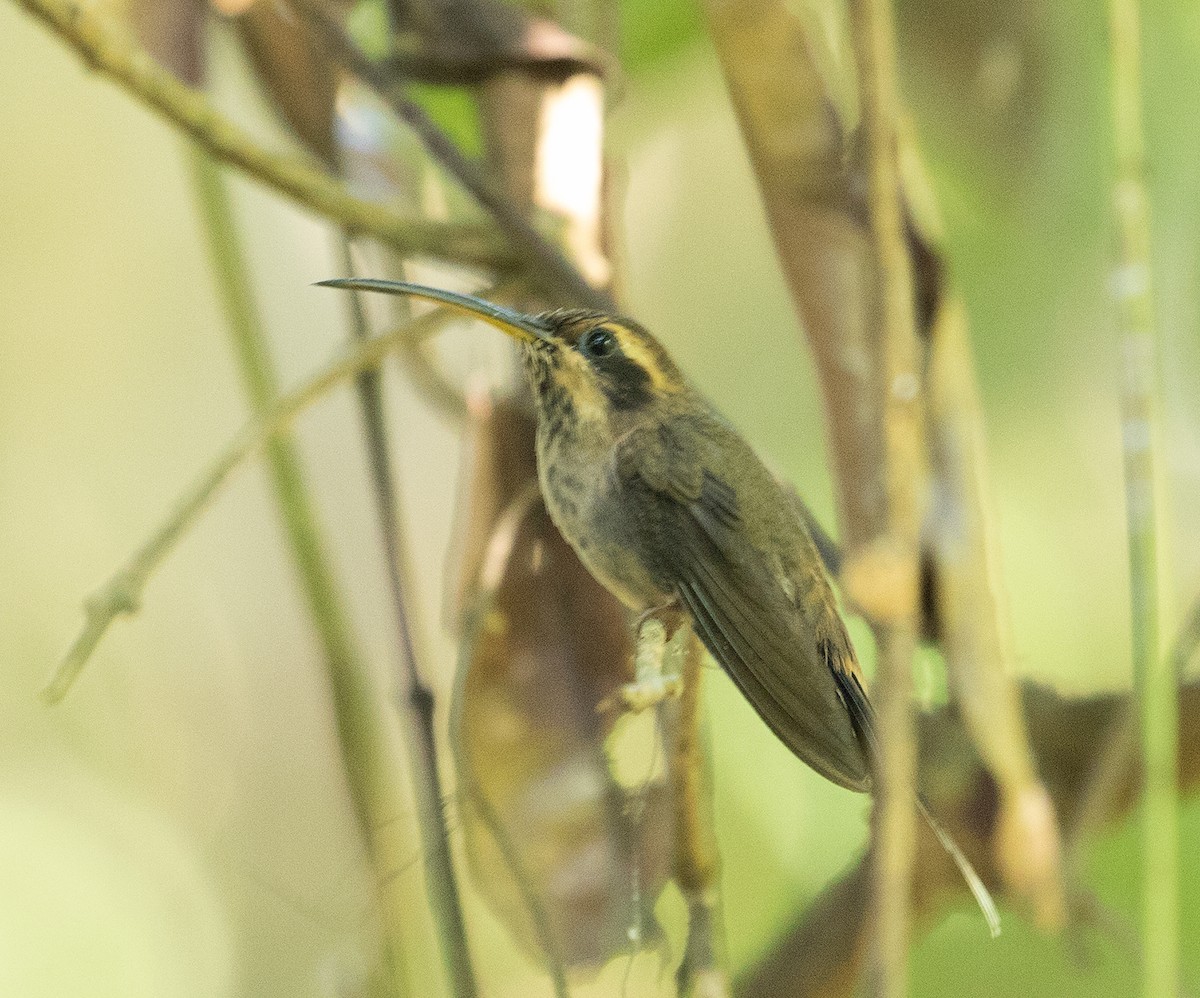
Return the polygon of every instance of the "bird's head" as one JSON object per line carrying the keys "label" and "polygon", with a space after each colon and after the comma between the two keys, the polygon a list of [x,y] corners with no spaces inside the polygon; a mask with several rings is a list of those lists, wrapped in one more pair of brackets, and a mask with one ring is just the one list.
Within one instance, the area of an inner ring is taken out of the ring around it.
{"label": "bird's head", "polygon": [[526,314],[467,295],[404,282],[356,278],[319,282],[324,286],[407,295],[429,300],[478,318],[517,340],[524,349],[525,363],[542,417],[550,421],[568,416],[577,420],[602,421],[616,431],[684,390],[685,380],[667,353],[648,331],[634,321],[588,310],[563,309],[537,314]]}

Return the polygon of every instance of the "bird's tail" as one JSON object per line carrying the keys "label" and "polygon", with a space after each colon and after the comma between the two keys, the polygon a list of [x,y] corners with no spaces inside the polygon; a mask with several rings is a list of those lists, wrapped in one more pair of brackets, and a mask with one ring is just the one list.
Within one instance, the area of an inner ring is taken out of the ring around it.
{"label": "bird's tail", "polygon": [[999,937],[1001,930],[999,911],[992,896],[974,868],[952,837],[933,816],[923,795],[918,794],[917,801],[918,809],[943,848],[955,864],[967,885],[987,923],[992,938]]}

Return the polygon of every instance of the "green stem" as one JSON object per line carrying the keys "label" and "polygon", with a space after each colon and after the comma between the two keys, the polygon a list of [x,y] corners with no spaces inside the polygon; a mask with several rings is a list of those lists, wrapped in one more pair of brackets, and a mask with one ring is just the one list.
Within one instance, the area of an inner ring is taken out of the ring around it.
{"label": "green stem", "polygon": [[[378,888],[383,891],[403,844],[398,840],[396,816],[406,810],[395,749],[386,727],[385,715],[379,709],[380,691],[354,639],[324,544],[313,502],[293,440],[281,434],[266,441],[266,464],[312,622],[325,655],[346,776],[361,831],[370,853]],[[187,157],[215,273],[241,375],[254,414],[268,414],[278,395],[278,382],[265,329],[259,319],[226,188],[217,164],[204,152],[187,145]],[[392,995],[407,994],[403,960],[401,911],[382,896],[385,930],[384,951]]]}
{"label": "green stem", "polygon": [[878,806],[876,857],[875,949],[875,993],[882,998],[902,998],[907,992],[910,899],[916,843],[915,810],[916,747],[911,698],[912,664],[917,638],[919,532],[922,518],[921,477],[925,462],[921,352],[916,335],[912,268],[905,232],[898,153],[899,104],[891,0],[854,0],[849,4],[857,66],[867,167],[871,230],[878,283],[877,304],[880,313],[876,367],[882,404],[883,482],[886,498],[886,535],[873,541],[874,554],[897,569],[902,580],[895,615],[877,622],[877,667],[879,752],[875,763]]}
{"label": "green stem", "polygon": [[1144,774],[1143,811],[1143,987],[1146,997],[1175,995],[1179,979],[1178,839],[1176,781],[1178,730],[1177,690],[1172,665],[1160,648],[1158,561],[1154,482],[1157,411],[1158,346],[1152,292],[1150,203],[1144,180],[1145,152],[1141,113],[1140,30],[1138,0],[1110,0],[1111,90],[1116,168],[1113,202],[1119,236],[1119,261],[1112,280],[1121,327],[1123,444],[1130,575],[1133,668],[1139,703]]}
{"label": "green stem", "polygon": [[[288,436],[273,436],[266,444],[267,466],[308,608],[326,658],[338,730],[349,787],[360,829],[369,848],[378,888],[385,894],[392,861],[406,847],[398,839],[396,816],[407,808],[399,778],[399,762],[380,707],[381,693],[353,637],[324,545],[314,506],[297,451]],[[188,159],[220,296],[223,300],[232,341],[252,409],[261,417],[276,404],[279,389],[266,334],[257,315],[229,199],[218,166],[207,154],[188,145]],[[402,953],[402,911],[384,895],[381,899],[385,928],[384,949],[391,995],[407,994]]]}

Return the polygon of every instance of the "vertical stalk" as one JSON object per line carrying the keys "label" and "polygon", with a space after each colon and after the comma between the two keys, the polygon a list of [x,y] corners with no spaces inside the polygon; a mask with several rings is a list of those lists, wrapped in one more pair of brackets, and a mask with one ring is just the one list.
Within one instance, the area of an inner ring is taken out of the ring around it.
{"label": "vertical stalk", "polygon": [[1140,31],[1138,0],[1110,0],[1111,91],[1116,169],[1113,203],[1119,239],[1119,256],[1112,283],[1121,328],[1123,445],[1130,575],[1133,670],[1139,703],[1144,771],[1143,822],[1143,993],[1148,997],[1176,994],[1179,970],[1178,835],[1176,789],[1176,749],[1178,738],[1177,691],[1171,665],[1160,649],[1158,562],[1154,487],[1158,345],[1153,305],[1150,248],[1150,206],[1144,178],[1145,152],[1141,114]]}
{"label": "vertical stalk", "polygon": [[[403,918],[410,914],[389,898],[388,880],[412,846],[398,833],[395,818],[409,808],[398,779],[399,763],[388,732],[378,687],[355,643],[328,559],[299,456],[288,436],[272,436],[265,445],[268,470],[310,615],[326,658],[339,737],[356,818],[369,851],[380,898],[384,927],[384,948],[388,994],[398,996],[407,994],[401,945]],[[198,205],[243,382],[254,413],[261,418],[271,410],[278,396],[277,379],[269,354],[266,334],[257,316],[228,197],[217,165],[205,152],[188,143],[187,154]]]}
{"label": "vertical stalk", "polygon": [[[391,463],[382,392],[381,370],[374,366],[363,370],[356,376],[356,388],[364,427],[378,518],[383,539],[402,665],[400,683],[410,765],[412,769],[428,895],[450,989],[457,998],[474,998],[478,991],[466,936],[466,930],[443,810],[435,722],[435,697],[420,671],[408,606],[406,580],[410,577],[408,548],[401,528],[402,510]],[[351,326],[356,340],[368,338],[368,323],[357,291],[349,294]],[[345,274],[354,273],[348,236],[341,237]]]}
{"label": "vertical stalk", "polygon": [[676,881],[689,907],[689,924],[685,952],[677,973],[679,995],[701,998],[730,998],[730,985],[720,952],[722,931],[718,893],[718,866],[712,820],[710,776],[702,715],[703,648],[689,625],[683,640],[682,685],[672,764],[675,826],[674,869]]}
{"label": "vertical stalk", "polygon": [[871,231],[877,276],[876,306],[880,314],[877,360],[884,394],[882,436],[886,517],[885,536],[871,544],[900,581],[900,596],[892,618],[877,623],[880,752],[877,759],[878,809],[876,855],[875,992],[883,998],[902,998],[907,992],[909,909],[915,849],[915,736],[911,706],[911,666],[917,638],[918,547],[921,518],[921,475],[925,460],[921,366],[921,354],[916,336],[912,266],[905,237],[898,154],[898,99],[895,62],[895,43],[890,0],[853,0],[850,4],[868,174]]}

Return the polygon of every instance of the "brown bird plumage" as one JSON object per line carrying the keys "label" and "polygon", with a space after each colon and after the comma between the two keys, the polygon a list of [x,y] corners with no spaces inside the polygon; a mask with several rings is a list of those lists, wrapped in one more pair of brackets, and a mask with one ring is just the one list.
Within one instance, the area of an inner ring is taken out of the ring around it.
{"label": "brown bird plumage", "polygon": [[[592,574],[633,611],[644,613],[675,609],[686,613],[704,645],[775,734],[804,762],[833,782],[856,791],[869,791],[875,746],[874,717],[858,665],[800,500],[777,481],[747,442],[686,379],[663,348],[643,327],[629,320],[586,311],[563,310],[531,316],[444,291],[396,282],[353,279],[324,284],[420,296],[472,314],[520,340],[538,411],[537,456],[541,488],[553,520]],[[933,828],[962,869],[991,921],[990,898],[965,859],[921,806]]]}

